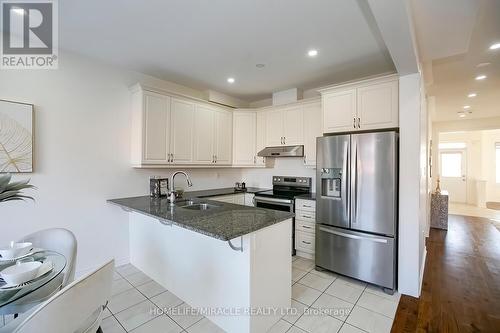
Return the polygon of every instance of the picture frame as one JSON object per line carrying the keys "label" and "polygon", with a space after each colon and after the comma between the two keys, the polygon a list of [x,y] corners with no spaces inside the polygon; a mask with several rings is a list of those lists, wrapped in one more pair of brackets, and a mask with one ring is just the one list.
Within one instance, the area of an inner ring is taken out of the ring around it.
{"label": "picture frame", "polygon": [[33,123],[34,113],[34,105],[32,104],[13,101],[0,99],[0,173],[29,173],[33,172],[33,159],[34,137]]}

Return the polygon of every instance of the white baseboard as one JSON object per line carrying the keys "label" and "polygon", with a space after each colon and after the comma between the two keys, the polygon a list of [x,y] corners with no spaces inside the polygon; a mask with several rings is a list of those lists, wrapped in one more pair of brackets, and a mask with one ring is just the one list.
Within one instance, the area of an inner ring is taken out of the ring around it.
{"label": "white baseboard", "polygon": [[314,259],[314,254],[312,254],[304,252],[297,250],[296,252],[296,256],[299,257],[305,258],[308,259]]}
{"label": "white baseboard", "polygon": [[426,259],[427,251],[425,245],[424,247],[424,251],[423,256],[420,273],[419,288],[418,296],[422,295],[421,294],[421,291],[423,283],[423,277],[426,263]]}

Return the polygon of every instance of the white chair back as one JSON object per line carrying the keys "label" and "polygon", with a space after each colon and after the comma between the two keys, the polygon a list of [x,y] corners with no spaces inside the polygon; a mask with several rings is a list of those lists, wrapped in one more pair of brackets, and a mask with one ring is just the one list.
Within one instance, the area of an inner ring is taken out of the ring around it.
{"label": "white chair back", "polygon": [[33,243],[33,247],[41,248],[54,251],[64,255],[67,261],[66,267],[64,271],[63,283],[63,287],[70,283],[74,280],[76,264],[77,246],[77,242],[76,238],[72,232],[63,228],[54,228],[50,229],[41,230],[26,236],[20,241]]}
{"label": "white chair back", "polygon": [[111,260],[93,272],[73,282],[67,286],[41,305],[24,319],[13,331],[13,333],[37,333],[41,332],[62,333],[85,332],[96,332],[100,325],[102,318],[102,313],[111,296],[111,292],[114,268],[114,260]]}

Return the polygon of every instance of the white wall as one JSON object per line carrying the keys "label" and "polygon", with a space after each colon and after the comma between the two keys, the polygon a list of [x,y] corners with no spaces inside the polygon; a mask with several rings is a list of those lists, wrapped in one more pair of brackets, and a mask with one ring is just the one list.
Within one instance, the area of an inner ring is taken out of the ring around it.
{"label": "white wall", "polygon": [[399,292],[416,297],[419,297],[422,276],[425,262],[425,239],[428,215],[427,208],[426,167],[426,156],[425,149],[427,138],[426,129],[427,125],[426,111],[422,104],[421,75],[417,73],[400,77],[399,91],[400,133],[400,152],[399,217],[399,231],[398,250],[399,254],[398,277],[398,288]]}
{"label": "white wall", "polygon": [[[94,267],[108,258],[115,257],[119,263],[128,261],[128,215],[119,209],[106,203],[106,199],[147,194],[150,174],[170,175],[170,170],[138,170],[130,167],[130,116],[128,87],[138,81],[197,97],[203,97],[203,93],[173,83],[162,81],[136,73],[111,68],[72,54],[62,53],[60,57],[59,70],[2,71],[0,75],[0,99],[31,103],[35,105],[35,157],[34,173],[15,177],[20,179],[31,178],[38,189],[30,193],[36,198],[35,202],[8,202],[0,205],[0,245],[37,230],[52,227],[65,227],[74,232],[79,242],[77,271],[84,271]],[[233,186],[235,181],[241,181],[241,169],[219,169],[215,170],[190,170],[194,185],[193,189],[200,189]]]}
{"label": "white wall", "polygon": [[292,158],[276,158],[275,163],[273,168],[257,169],[242,169],[242,178],[246,183],[247,186],[255,186],[265,188],[272,188],[272,176],[288,176],[309,177],[313,178],[312,182],[313,188],[313,192],[315,192],[315,169],[307,168],[303,165],[303,158]]}
{"label": "white wall", "polygon": [[483,176],[486,181],[486,201],[500,202],[500,183],[496,183],[496,162],[495,143],[500,143],[500,130],[490,130],[482,132],[482,167]]}

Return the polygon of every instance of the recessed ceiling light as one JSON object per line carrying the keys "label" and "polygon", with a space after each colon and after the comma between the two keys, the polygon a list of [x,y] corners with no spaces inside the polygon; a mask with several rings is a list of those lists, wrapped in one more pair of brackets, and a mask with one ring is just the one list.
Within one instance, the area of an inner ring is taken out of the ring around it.
{"label": "recessed ceiling light", "polygon": [[309,57],[314,57],[318,55],[318,51],[316,49],[312,49],[310,50],[309,50],[307,54],[308,54]]}
{"label": "recessed ceiling light", "polygon": [[468,96],[469,98],[473,98],[477,96],[477,93],[472,93],[468,94]]}
{"label": "recessed ceiling light", "polygon": [[233,83],[235,82],[235,79],[231,77],[229,77],[228,79],[227,77],[227,82],[232,84]]}
{"label": "recessed ceiling light", "polygon": [[13,12],[19,15],[24,15],[25,11],[23,8],[15,8],[14,7]]}
{"label": "recessed ceiling light", "polygon": [[459,117],[462,118],[466,117],[466,115],[464,114],[459,114]]}
{"label": "recessed ceiling light", "polygon": [[466,105],[462,107],[465,109],[469,109],[472,107],[470,105]]}
{"label": "recessed ceiling light", "polygon": [[258,68],[262,68],[265,67],[265,64],[259,63],[260,64],[256,64],[257,69]]}
{"label": "recessed ceiling light", "polygon": [[493,50],[500,49],[500,43],[496,43],[492,44],[489,48],[491,50]]}
{"label": "recessed ceiling light", "polygon": [[476,76],[475,80],[483,80],[487,78],[487,76],[485,75],[479,75],[477,76]]}

